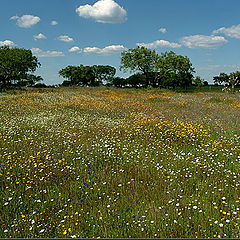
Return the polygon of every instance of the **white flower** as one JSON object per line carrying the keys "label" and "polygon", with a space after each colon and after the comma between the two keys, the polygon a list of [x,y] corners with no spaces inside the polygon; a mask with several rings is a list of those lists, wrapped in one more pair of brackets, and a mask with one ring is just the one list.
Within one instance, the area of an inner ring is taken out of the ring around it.
{"label": "white flower", "polygon": [[8,232],[7,228],[5,231],[4,229],[4,233]]}
{"label": "white flower", "polygon": [[107,205],[107,208],[110,208],[110,205]]}
{"label": "white flower", "polygon": [[7,201],[4,205],[4,206],[8,205],[8,203]]}
{"label": "white flower", "polygon": [[229,223],[231,221],[227,219],[226,222]]}
{"label": "white flower", "polygon": [[193,209],[197,209],[197,206],[193,206]]}
{"label": "white flower", "polygon": [[218,225],[221,227],[223,227],[223,224],[221,223]]}
{"label": "white flower", "polygon": [[41,233],[45,231],[43,228],[40,232]]}

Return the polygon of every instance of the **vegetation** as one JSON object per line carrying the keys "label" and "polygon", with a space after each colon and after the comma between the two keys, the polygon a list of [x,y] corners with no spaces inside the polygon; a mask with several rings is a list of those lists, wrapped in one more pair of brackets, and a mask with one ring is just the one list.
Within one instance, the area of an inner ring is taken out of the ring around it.
{"label": "vegetation", "polygon": [[163,53],[159,56],[153,49],[153,51],[144,47],[137,47],[137,48],[122,52],[121,64],[120,69],[127,70],[135,71],[140,72],[145,76],[146,86],[159,87],[171,88],[175,88],[180,87],[185,88],[192,85],[193,78],[193,74],[194,70],[190,61],[189,58],[178,55],[171,51]]}
{"label": "vegetation", "polygon": [[97,65],[89,66],[79,65],[81,66],[69,66],[59,71],[59,75],[63,77],[68,79],[68,81],[64,81],[63,84],[65,86],[74,86],[72,85],[81,86],[99,86],[100,84],[107,83],[112,83],[116,70],[114,67],[110,66]]}
{"label": "vegetation", "polygon": [[224,73],[220,73],[220,75],[219,76],[215,76],[213,79],[215,84],[220,84],[224,83],[226,87],[226,89],[231,89],[233,93],[235,91],[235,87],[239,85],[240,85],[240,72],[238,71],[234,72],[233,72],[228,75],[229,74]]}
{"label": "vegetation", "polygon": [[64,87],[55,89],[33,90],[0,94],[0,160],[0,185],[1,197],[0,238],[7,238],[135,238],[240,238],[240,194],[240,136],[239,131],[240,95],[217,92],[178,93],[156,89],[128,89]]}
{"label": "vegetation", "polygon": [[5,88],[12,85],[25,86],[31,86],[35,84],[35,83],[43,80],[40,76],[34,76],[33,74],[29,74],[29,72],[34,72],[40,65],[37,58],[33,56],[31,50],[22,49],[16,48],[11,48],[7,46],[4,46],[0,47],[0,89]]}

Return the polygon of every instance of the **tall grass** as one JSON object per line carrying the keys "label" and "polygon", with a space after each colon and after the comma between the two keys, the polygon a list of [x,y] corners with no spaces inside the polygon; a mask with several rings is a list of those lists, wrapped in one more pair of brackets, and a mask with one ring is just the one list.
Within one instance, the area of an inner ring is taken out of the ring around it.
{"label": "tall grass", "polygon": [[53,90],[18,92],[0,95],[0,183],[1,197],[0,238],[7,238],[64,238],[68,237],[77,238],[186,238],[218,238],[240,238],[239,218],[240,196],[240,131],[240,95],[217,92],[176,93],[167,91],[93,88],[62,88]]}

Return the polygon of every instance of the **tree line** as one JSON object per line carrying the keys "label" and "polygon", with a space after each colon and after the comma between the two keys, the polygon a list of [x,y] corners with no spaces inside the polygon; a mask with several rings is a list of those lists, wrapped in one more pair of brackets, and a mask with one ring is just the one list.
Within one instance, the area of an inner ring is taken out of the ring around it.
{"label": "tree line", "polygon": [[111,66],[103,66],[99,65],[89,66],[69,66],[59,71],[60,76],[69,79],[63,82],[63,85],[99,86],[101,84],[118,87],[126,87],[124,86],[133,87],[155,87],[174,88],[181,87],[185,88],[192,85],[194,80],[193,76],[194,70],[188,57],[178,55],[173,52],[166,52],[159,55],[153,50],[143,47],[136,47],[138,48],[128,50],[121,53],[121,64],[120,69],[125,72],[129,70],[134,74],[127,78],[115,77],[116,69]]}
{"label": "tree line", "polygon": [[[208,82],[203,80],[198,75],[195,79],[193,75],[195,71],[189,58],[185,56],[178,55],[172,51],[159,54],[154,50],[139,46],[133,49],[121,52],[121,61],[120,70],[126,72],[130,71],[133,74],[127,78],[123,78],[115,76],[116,72],[116,68],[108,65],[100,65],[86,66],[82,65],[76,66],[68,66],[59,71],[59,75],[66,79],[61,85],[64,86],[98,86],[102,85],[120,87],[130,87],[137,88],[141,87],[168,88],[174,89],[179,88],[186,88],[190,86],[198,86],[208,85]],[[44,80],[41,76],[37,76],[33,74],[41,65],[36,56],[33,56],[32,52],[23,48],[11,48],[7,46],[0,46],[0,89],[12,86],[24,86],[28,87],[35,86],[47,86],[43,83],[39,83]],[[240,86],[240,72],[238,71],[229,74],[223,73],[213,78],[215,84],[223,84],[234,91],[235,87]]]}

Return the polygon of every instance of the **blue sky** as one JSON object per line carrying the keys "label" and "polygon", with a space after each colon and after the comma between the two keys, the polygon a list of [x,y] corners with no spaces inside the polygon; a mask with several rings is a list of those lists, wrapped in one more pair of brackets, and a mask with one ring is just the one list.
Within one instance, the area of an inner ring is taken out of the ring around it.
{"label": "blue sky", "polygon": [[42,65],[35,73],[43,77],[46,84],[59,84],[64,80],[57,75],[59,70],[69,65],[81,65],[107,64],[117,67],[117,76],[129,76],[118,70],[120,65],[121,51],[134,48],[139,44],[155,50],[159,53],[167,51],[173,51],[179,54],[189,57],[196,71],[195,75],[199,76],[212,83],[212,77],[222,72],[229,73],[240,69],[240,21],[239,17],[240,1],[236,0],[204,0],[200,1],[192,0],[74,0],[1,0],[0,17],[1,26],[0,37],[0,44],[29,49],[37,56]]}

